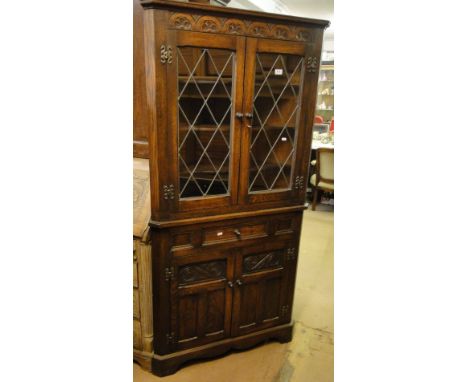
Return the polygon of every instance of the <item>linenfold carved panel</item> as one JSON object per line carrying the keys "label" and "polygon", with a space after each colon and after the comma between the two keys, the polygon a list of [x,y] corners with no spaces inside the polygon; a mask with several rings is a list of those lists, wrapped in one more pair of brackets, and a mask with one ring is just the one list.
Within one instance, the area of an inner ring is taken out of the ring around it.
{"label": "linenfold carved panel", "polygon": [[224,278],[226,274],[226,260],[217,260],[213,261],[202,263],[191,264],[180,267],[179,270],[178,279],[179,283],[183,284],[208,280],[220,278]]}
{"label": "linenfold carved panel", "polygon": [[271,252],[252,255],[244,257],[243,262],[243,273],[249,273],[258,271],[270,268],[276,268],[280,265],[281,261],[281,251],[274,251],[276,252]]}
{"label": "linenfold carved panel", "polygon": [[170,12],[169,28],[173,29],[188,30],[212,33],[222,33],[226,34],[239,35],[297,41],[311,41],[313,36],[312,30],[300,27],[295,27],[283,24],[272,24],[263,22],[243,20],[234,18],[226,18],[211,16],[201,16],[182,13],[178,13]]}

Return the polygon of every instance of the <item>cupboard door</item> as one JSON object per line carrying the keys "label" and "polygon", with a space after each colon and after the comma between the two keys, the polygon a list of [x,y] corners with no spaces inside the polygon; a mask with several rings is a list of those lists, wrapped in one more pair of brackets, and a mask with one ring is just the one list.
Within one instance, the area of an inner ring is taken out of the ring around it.
{"label": "cupboard door", "polygon": [[180,350],[229,337],[230,333],[232,298],[232,290],[228,281],[233,276],[233,261],[229,253],[223,254],[213,252],[206,254],[199,254],[191,256],[176,257],[173,261],[171,289],[171,331],[169,335],[173,350]]}
{"label": "cupboard door", "polygon": [[240,179],[240,196],[243,204],[282,201],[299,201],[299,188],[304,187],[305,180],[299,172],[302,157],[301,153],[306,148],[301,145],[300,133],[305,129],[304,107],[307,103],[302,96],[305,87],[313,85],[305,81],[306,44],[301,43],[251,38],[247,38],[246,48],[244,112],[244,120],[242,134],[241,170]]}
{"label": "cupboard door", "polygon": [[287,297],[287,278],[286,263],[287,244],[283,242],[240,249],[236,258],[236,272],[234,284],[234,295],[232,325],[231,332],[233,336],[238,336],[284,323],[287,316],[289,307],[285,304]]}
{"label": "cupboard door", "polygon": [[238,185],[238,165],[240,153],[240,135],[241,121],[234,116],[242,109],[244,59],[245,53],[245,37],[240,37],[185,31],[169,31],[168,36],[173,62],[167,66],[168,89],[174,89],[168,96],[168,131],[170,146],[168,162],[168,171],[173,175],[172,196],[172,211],[190,211],[211,208],[223,208],[237,203]]}

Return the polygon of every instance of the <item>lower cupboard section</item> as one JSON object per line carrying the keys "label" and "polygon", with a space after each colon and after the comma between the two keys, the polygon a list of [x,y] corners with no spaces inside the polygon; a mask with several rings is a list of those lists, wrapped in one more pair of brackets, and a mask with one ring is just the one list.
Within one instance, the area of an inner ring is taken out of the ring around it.
{"label": "lower cupboard section", "polygon": [[[291,315],[297,263],[297,251],[302,218],[302,212],[250,218],[250,222],[244,218],[158,229],[154,227],[151,232],[151,254],[148,246],[138,242],[136,256],[138,262],[134,269],[138,273],[134,280],[134,298],[140,299],[134,303],[134,325],[134,359],[141,364],[141,357],[146,362],[151,359],[152,371],[159,375],[164,375],[185,360],[208,356],[212,353],[226,351],[231,348],[242,348],[259,343],[263,339],[278,339],[288,341],[291,335]],[[221,232],[219,242],[215,244],[211,232]],[[151,283],[151,289],[142,287],[151,279],[151,271],[154,276]],[[232,227],[236,237],[233,241],[227,228]],[[261,227],[248,230],[244,227]],[[151,331],[147,326],[152,321]]]}
{"label": "lower cupboard section", "polygon": [[222,250],[206,250],[202,252],[173,258],[171,262],[170,289],[169,296],[170,316],[169,351],[176,351],[187,349],[231,337],[243,335],[289,322],[292,296],[290,291],[293,286],[296,258],[291,256],[294,244],[291,240],[281,241],[264,240],[243,248]]}

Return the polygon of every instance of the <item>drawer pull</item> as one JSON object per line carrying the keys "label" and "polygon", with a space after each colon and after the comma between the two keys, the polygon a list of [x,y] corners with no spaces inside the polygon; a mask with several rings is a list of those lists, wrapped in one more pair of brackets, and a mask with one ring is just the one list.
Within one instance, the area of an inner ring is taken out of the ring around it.
{"label": "drawer pull", "polygon": [[217,235],[218,237],[223,235],[223,233],[224,232],[220,231],[216,233],[218,234]]}
{"label": "drawer pull", "polygon": [[234,232],[239,238],[241,234],[242,233],[238,230],[240,229],[235,229]]}

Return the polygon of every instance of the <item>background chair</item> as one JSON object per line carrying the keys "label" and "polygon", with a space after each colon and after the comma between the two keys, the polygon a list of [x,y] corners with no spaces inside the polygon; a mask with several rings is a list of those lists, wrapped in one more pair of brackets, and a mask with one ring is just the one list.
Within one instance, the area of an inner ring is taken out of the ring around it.
{"label": "background chair", "polygon": [[321,190],[328,192],[334,192],[334,149],[326,148],[321,148],[317,150],[316,168],[316,172],[311,177],[310,181],[314,189],[313,195],[312,210],[315,210],[316,205],[317,201],[318,191]]}
{"label": "background chair", "polygon": [[322,116],[317,115],[315,116],[314,117],[314,123],[324,123],[324,120]]}

